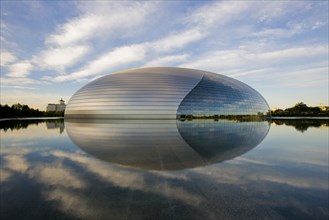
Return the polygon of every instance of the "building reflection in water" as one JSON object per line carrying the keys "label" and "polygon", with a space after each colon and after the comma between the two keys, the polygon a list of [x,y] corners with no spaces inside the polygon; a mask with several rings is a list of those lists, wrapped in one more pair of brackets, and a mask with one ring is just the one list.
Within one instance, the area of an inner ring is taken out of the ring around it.
{"label": "building reflection in water", "polygon": [[60,134],[62,134],[65,128],[63,121],[64,120],[48,120],[50,121],[46,121],[46,125],[47,129],[58,129]]}
{"label": "building reflection in water", "polygon": [[48,129],[58,129],[59,133],[61,134],[65,131],[64,120],[61,118],[50,119],[38,118],[23,118],[21,119],[11,119],[0,121],[0,130],[2,130],[5,132],[8,130],[14,131],[13,130],[27,129],[30,125],[34,125],[37,126],[41,124],[46,123],[47,130]]}
{"label": "building reflection in water", "polygon": [[102,160],[119,165],[124,166],[141,169],[158,170],[177,170],[202,166],[228,160],[238,156],[250,150],[256,146],[264,139],[268,132],[270,127],[270,123],[265,121],[239,122],[224,120],[215,121],[213,120],[194,120],[190,121],[168,120],[96,120],[66,119],[65,122],[66,131],[73,142],[83,150]]}

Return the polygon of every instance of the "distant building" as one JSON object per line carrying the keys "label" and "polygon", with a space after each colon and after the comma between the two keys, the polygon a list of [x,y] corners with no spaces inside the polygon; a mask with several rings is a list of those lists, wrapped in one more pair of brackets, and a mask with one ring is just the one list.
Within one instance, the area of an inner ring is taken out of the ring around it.
{"label": "distant building", "polygon": [[65,101],[62,98],[60,101],[59,99],[59,104],[48,104],[47,107],[47,112],[52,111],[64,111],[66,107]]}

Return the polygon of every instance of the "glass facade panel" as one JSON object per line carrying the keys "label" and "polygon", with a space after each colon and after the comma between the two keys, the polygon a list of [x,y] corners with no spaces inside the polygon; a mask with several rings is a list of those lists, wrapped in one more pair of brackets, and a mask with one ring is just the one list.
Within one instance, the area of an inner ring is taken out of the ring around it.
{"label": "glass facade panel", "polygon": [[246,117],[262,117],[269,113],[269,108],[264,98],[256,91],[247,85],[239,81],[222,75],[209,73],[205,73],[203,77],[196,87],[190,91],[190,92],[184,99],[180,105],[177,112],[178,118],[184,117],[199,118],[215,117],[233,119],[249,119]]}

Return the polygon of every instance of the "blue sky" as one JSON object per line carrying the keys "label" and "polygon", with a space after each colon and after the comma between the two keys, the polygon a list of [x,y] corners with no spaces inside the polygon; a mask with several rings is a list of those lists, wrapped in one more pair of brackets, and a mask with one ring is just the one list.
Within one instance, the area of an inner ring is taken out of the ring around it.
{"label": "blue sky", "polygon": [[271,108],[287,108],[300,101],[312,106],[328,104],[328,1],[277,1],[273,2],[253,1],[184,1],[155,2],[151,1],[134,2],[104,1],[1,1],[1,104],[23,103],[35,108],[45,110],[47,103],[56,103],[61,98],[67,101],[81,87],[92,80],[115,71],[150,66],[172,66],[199,69],[226,75],[246,83],[261,93],[268,102]]}

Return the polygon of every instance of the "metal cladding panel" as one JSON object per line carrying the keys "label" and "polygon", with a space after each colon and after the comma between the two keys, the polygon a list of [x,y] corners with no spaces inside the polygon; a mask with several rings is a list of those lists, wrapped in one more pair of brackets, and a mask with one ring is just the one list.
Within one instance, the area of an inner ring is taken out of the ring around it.
{"label": "metal cladding panel", "polygon": [[128,70],[115,73],[102,77],[91,82],[75,93],[69,101],[65,111],[65,118],[170,118],[175,119],[178,107],[184,98],[198,83],[201,79],[204,73],[203,71],[180,68],[145,68]]}

